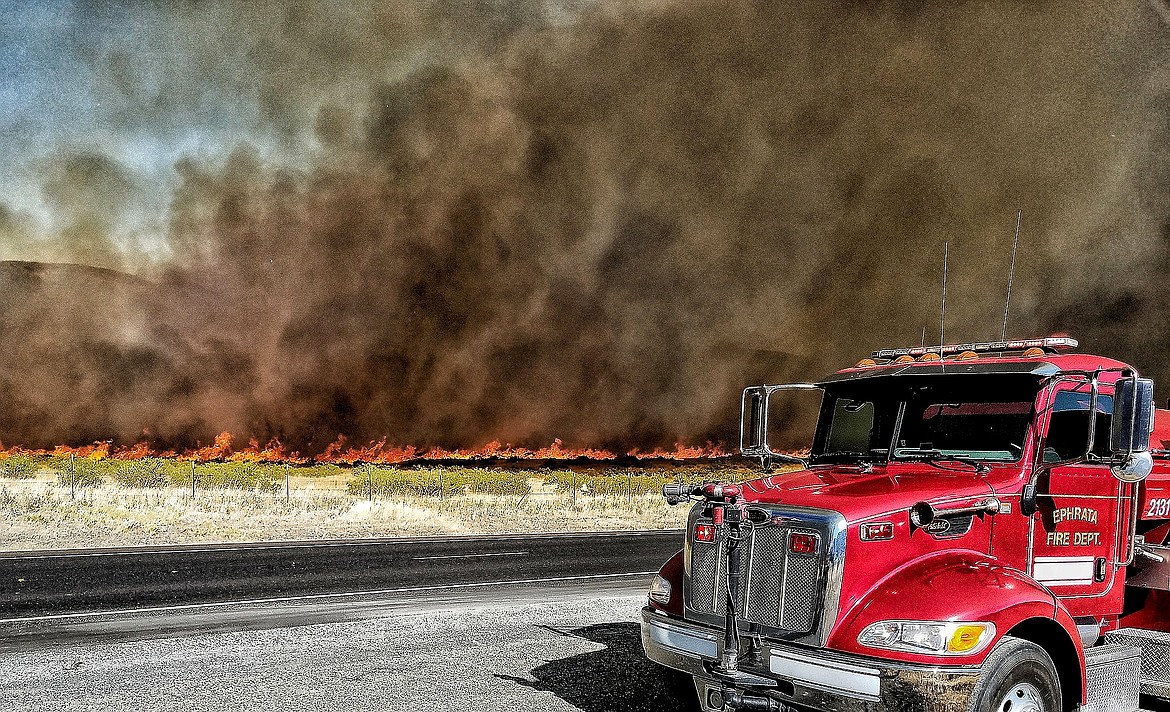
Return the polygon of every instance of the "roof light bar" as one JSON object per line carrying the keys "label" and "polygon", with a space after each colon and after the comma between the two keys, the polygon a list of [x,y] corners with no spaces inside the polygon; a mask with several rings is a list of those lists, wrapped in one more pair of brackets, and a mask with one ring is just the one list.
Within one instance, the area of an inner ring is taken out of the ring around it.
{"label": "roof light bar", "polygon": [[931,347],[924,346],[895,349],[884,349],[872,352],[872,357],[876,359],[892,359],[905,355],[916,357],[929,353],[940,353],[944,355],[959,354],[965,351],[980,353],[1022,351],[1033,348],[1039,348],[1048,351],[1068,351],[1076,348],[1078,344],[1077,340],[1067,337],[1046,337],[1048,338],[973,343],[953,344]]}

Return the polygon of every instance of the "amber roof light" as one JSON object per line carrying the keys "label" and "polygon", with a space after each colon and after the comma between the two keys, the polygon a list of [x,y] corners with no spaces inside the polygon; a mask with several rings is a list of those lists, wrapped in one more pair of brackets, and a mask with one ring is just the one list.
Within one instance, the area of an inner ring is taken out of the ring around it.
{"label": "amber roof light", "polygon": [[1002,341],[966,343],[879,350],[872,353],[872,358],[891,360],[907,355],[921,359],[928,354],[933,353],[935,357],[957,356],[964,361],[967,351],[976,354],[995,353],[1022,353],[1029,356],[1031,351],[1039,349],[1041,353],[1065,352],[1076,348],[1078,344],[1077,340],[1067,337],[1046,337],[1048,338]]}

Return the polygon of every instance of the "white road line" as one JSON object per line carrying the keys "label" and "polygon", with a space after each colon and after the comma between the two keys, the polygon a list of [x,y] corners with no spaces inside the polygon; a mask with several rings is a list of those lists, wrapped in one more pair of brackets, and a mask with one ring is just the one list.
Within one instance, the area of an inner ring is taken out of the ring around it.
{"label": "white road line", "polygon": [[417,557],[412,557],[412,560],[419,561],[457,559],[463,559],[506,556],[526,556],[530,552],[524,551],[517,552],[503,552],[474,554],[454,555],[441,555]]}
{"label": "white road line", "polygon": [[208,609],[257,604],[295,602],[333,598],[351,598],[360,596],[467,588],[479,588],[515,584],[531,584],[609,578],[621,578],[637,576],[646,576],[659,573],[655,570],[651,571],[542,578],[425,586],[310,595],[266,598],[207,603],[149,607],[132,609],[74,613],[0,619],[0,625],[7,624],[57,620],[64,620],[189,610]]}

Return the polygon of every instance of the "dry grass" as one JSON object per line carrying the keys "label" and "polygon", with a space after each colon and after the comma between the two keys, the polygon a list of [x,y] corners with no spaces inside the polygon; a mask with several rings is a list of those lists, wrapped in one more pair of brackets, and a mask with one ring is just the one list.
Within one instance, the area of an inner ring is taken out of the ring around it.
{"label": "dry grass", "polygon": [[[73,474],[63,471],[61,462],[40,462],[31,477],[5,478],[0,468],[0,549],[11,550],[183,543],[369,537],[674,528],[683,524],[687,507],[669,507],[657,493],[666,481],[739,480],[753,472],[742,466],[704,466],[580,472],[471,467],[445,468],[291,469],[287,501],[282,466],[233,467],[240,463],[215,463],[196,466],[196,497],[190,496],[190,463],[173,463],[185,473],[185,480],[176,476],[170,463],[130,466],[106,460],[90,469],[84,486],[69,486]],[[373,500],[369,494],[369,481],[374,483]]]}

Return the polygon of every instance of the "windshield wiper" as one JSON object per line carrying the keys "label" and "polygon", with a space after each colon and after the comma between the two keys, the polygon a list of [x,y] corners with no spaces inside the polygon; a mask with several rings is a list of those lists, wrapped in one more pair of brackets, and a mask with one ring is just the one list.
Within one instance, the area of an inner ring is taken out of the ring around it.
{"label": "windshield wiper", "polygon": [[871,463],[885,460],[886,454],[885,447],[865,453],[856,451],[837,451],[829,453],[822,453],[812,457],[811,461],[816,464],[824,464],[829,463],[854,461]]}
{"label": "windshield wiper", "polygon": [[903,448],[898,448],[894,454],[894,459],[901,459],[924,462],[940,469],[949,469],[942,466],[938,463],[948,461],[961,463],[970,466],[979,474],[989,471],[990,467],[986,463],[976,459],[957,455],[949,455],[937,449]]}

